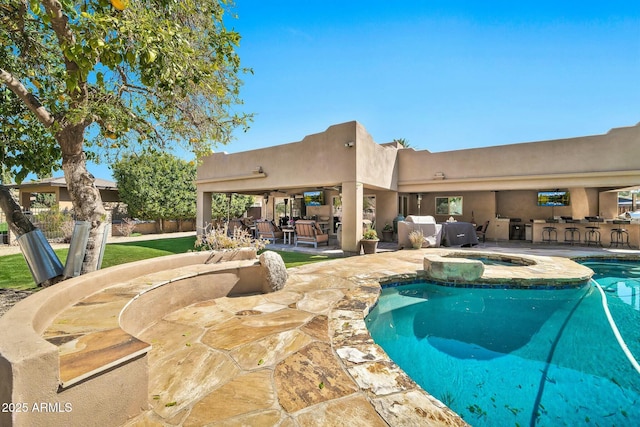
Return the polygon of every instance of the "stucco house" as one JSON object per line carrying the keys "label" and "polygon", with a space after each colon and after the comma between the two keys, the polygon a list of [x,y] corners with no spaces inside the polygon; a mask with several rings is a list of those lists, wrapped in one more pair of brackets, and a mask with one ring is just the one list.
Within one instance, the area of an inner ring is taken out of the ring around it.
{"label": "stucco house", "polygon": [[[529,227],[530,240],[541,241],[542,226],[536,226],[551,217],[582,219],[595,216],[611,220],[618,216],[618,191],[640,186],[640,125],[611,129],[607,134],[433,153],[427,150],[415,150],[396,143],[376,143],[360,123],[353,121],[331,126],[323,132],[304,137],[302,141],[237,153],[215,153],[203,159],[197,174],[197,226],[202,227],[211,220],[211,193],[237,193],[260,196],[263,200],[263,217],[273,219],[276,215],[275,205],[286,199],[295,216],[312,216],[328,220],[327,229],[335,235],[338,221],[341,227],[340,243],[344,252],[357,252],[362,234],[362,223],[372,211],[377,231],[400,215],[433,215],[440,223],[452,217],[456,220],[481,224],[490,220],[487,239],[510,239],[510,223],[515,217]],[[547,203],[544,198],[556,193],[565,198],[556,203]],[[631,224],[631,240],[638,244],[638,224]],[[315,203],[309,204],[311,194],[316,198]]]}
{"label": "stucco house", "polygon": [[[19,202],[25,211],[30,211],[32,194],[43,193],[53,194],[60,210],[72,209],[72,200],[67,188],[67,185],[64,177],[52,177],[34,181],[25,182],[11,186],[19,191]],[[103,202],[120,202],[119,196],[116,183],[112,181],[96,178],[95,184],[99,191]]]}

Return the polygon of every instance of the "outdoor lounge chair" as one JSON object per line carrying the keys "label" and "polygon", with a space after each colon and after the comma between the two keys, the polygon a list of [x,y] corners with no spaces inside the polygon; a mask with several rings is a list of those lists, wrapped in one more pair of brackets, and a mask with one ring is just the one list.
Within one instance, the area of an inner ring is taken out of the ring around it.
{"label": "outdoor lounge chair", "polygon": [[328,247],[329,235],[323,232],[316,222],[312,220],[299,220],[295,222],[295,238],[294,236],[295,246],[298,246],[298,243],[312,244],[316,249],[318,244],[319,243],[325,243]]}
{"label": "outdoor lounge chair", "polygon": [[284,239],[284,232],[271,221],[265,220],[258,220],[254,223],[256,224],[256,229],[257,237],[271,241],[272,243],[276,243],[278,239]]}
{"label": "outdoor lounge chair", "polygon": [[425,238],[423,245],[423,247],[439,247],[441,242],[442,230],[442,225],[436,223],[434,216],[418,216],[408,215],[404,221],[398,221],[398,249],[411,248],[411,243],[409,239],[410,232],[414,230],[421,230]]}

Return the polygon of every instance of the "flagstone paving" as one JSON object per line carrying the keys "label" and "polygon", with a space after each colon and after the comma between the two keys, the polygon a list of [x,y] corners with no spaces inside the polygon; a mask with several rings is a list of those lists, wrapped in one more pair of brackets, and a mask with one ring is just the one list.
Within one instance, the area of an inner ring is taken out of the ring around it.
{"label": "flagstone paving", "polygon": [[[315,425],[382,426],[466,426],[466,422],[414,383],[371,339],[364,319],[380,294],[380,282],[415,277],[423,268],[424,255],[435,250],[406,250],[358,257],[344,258],[290,269],[287,283],[283,290],[267,294],[220,298],[201,302],[171,312],[134,337],[153,347],[148,354],[149,372],[149,410],[129,422],[125,426],[204,426],[250,425],[309,426]],[[81,302],[60,315],[43,335],[52,342],[58,341],[62,357],[77,352],[84,333],[108,333],[117,323],[117,313],[136,292],[158,280],[188,274],[184,271],[169,271],[114,286]],[[584,270],[567,263],[558,274],[569,276],[584,275]],[[516,267],[499,268],[487,268],[487,274],[519,274]],[[94,323],[80,325],[83,316],[93,319]]]}

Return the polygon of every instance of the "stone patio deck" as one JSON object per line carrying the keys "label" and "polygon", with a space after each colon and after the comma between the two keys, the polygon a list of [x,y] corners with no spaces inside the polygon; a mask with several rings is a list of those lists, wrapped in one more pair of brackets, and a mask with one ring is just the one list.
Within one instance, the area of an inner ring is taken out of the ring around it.
{"label": "stone patio deck", "polygon": [[[136,336],[153,347],[149,354],[149,410],[125,425],[133,426],[274,425],[286,426],[343,425],[355,426],[414,425],[454,426],[466,425],[464,421],[440,402],[419,388],[372,340],[365,325],[364,318],[379,296],[380,281],[398,280],[415,277],[422,268],[425,254],[436,252],[446,254],[446,250],[427,249],[402,251],[339,259],[290,269],[287,284],[283,290],[274,293],[237,297],[224,297],[202,302],[171,312]],[[60,346],[60,354],[68,356],[82,346],[76,335],[109,329],[128,298],[146,283],[185,275],[184,268],[139,278],[130,284],[118,284],[77,304],[59,316],[43,335]],[[585,274],[581,268],[571,270],[572,263],[564,263],[558,274],[572,277]],[[88,319],[80,326],[77,319]],[[513,266],[502,270],[513,272]],[[67,333],[71,341],[62,338]]]}

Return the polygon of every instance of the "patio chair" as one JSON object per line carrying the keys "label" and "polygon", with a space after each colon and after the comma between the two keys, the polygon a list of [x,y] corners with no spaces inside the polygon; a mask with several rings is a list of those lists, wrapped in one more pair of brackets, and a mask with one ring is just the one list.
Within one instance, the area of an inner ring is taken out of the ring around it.
{"label": "patio chair", "polygon": [[229,220],[227,232],[229,236],[233,236],[235,228],[236,229],[248,231],[248,228],[241,219],[237,218]]}
{"label": "patio chair", "polygon": [[265,220],[258,220],[254,223],[256,224],[256,229],[257,237],[267,240],[272,241],[272,243],[276,243],[278,239],[284,239],[284,232],[277,226],[271,221]]}
{"label": "patio chair", "polygon": [[485,243],[486,241],[486,234],[488,227],[490,221],[486,221],[483,225],[478,226],[476,229],[476,234],[478,238],[478,240],[482,239],[482,242]]}
{"label": "patio chair", "polygon": [[319,243],[325,243],[328,247],[329,241],[329,235],[323,232],[322,230],[316,222],[312,220],[299,220],[295,222],[295,236],[294,238],[295,246],[298,246],[298,243],[312,244],[316,249]]}

